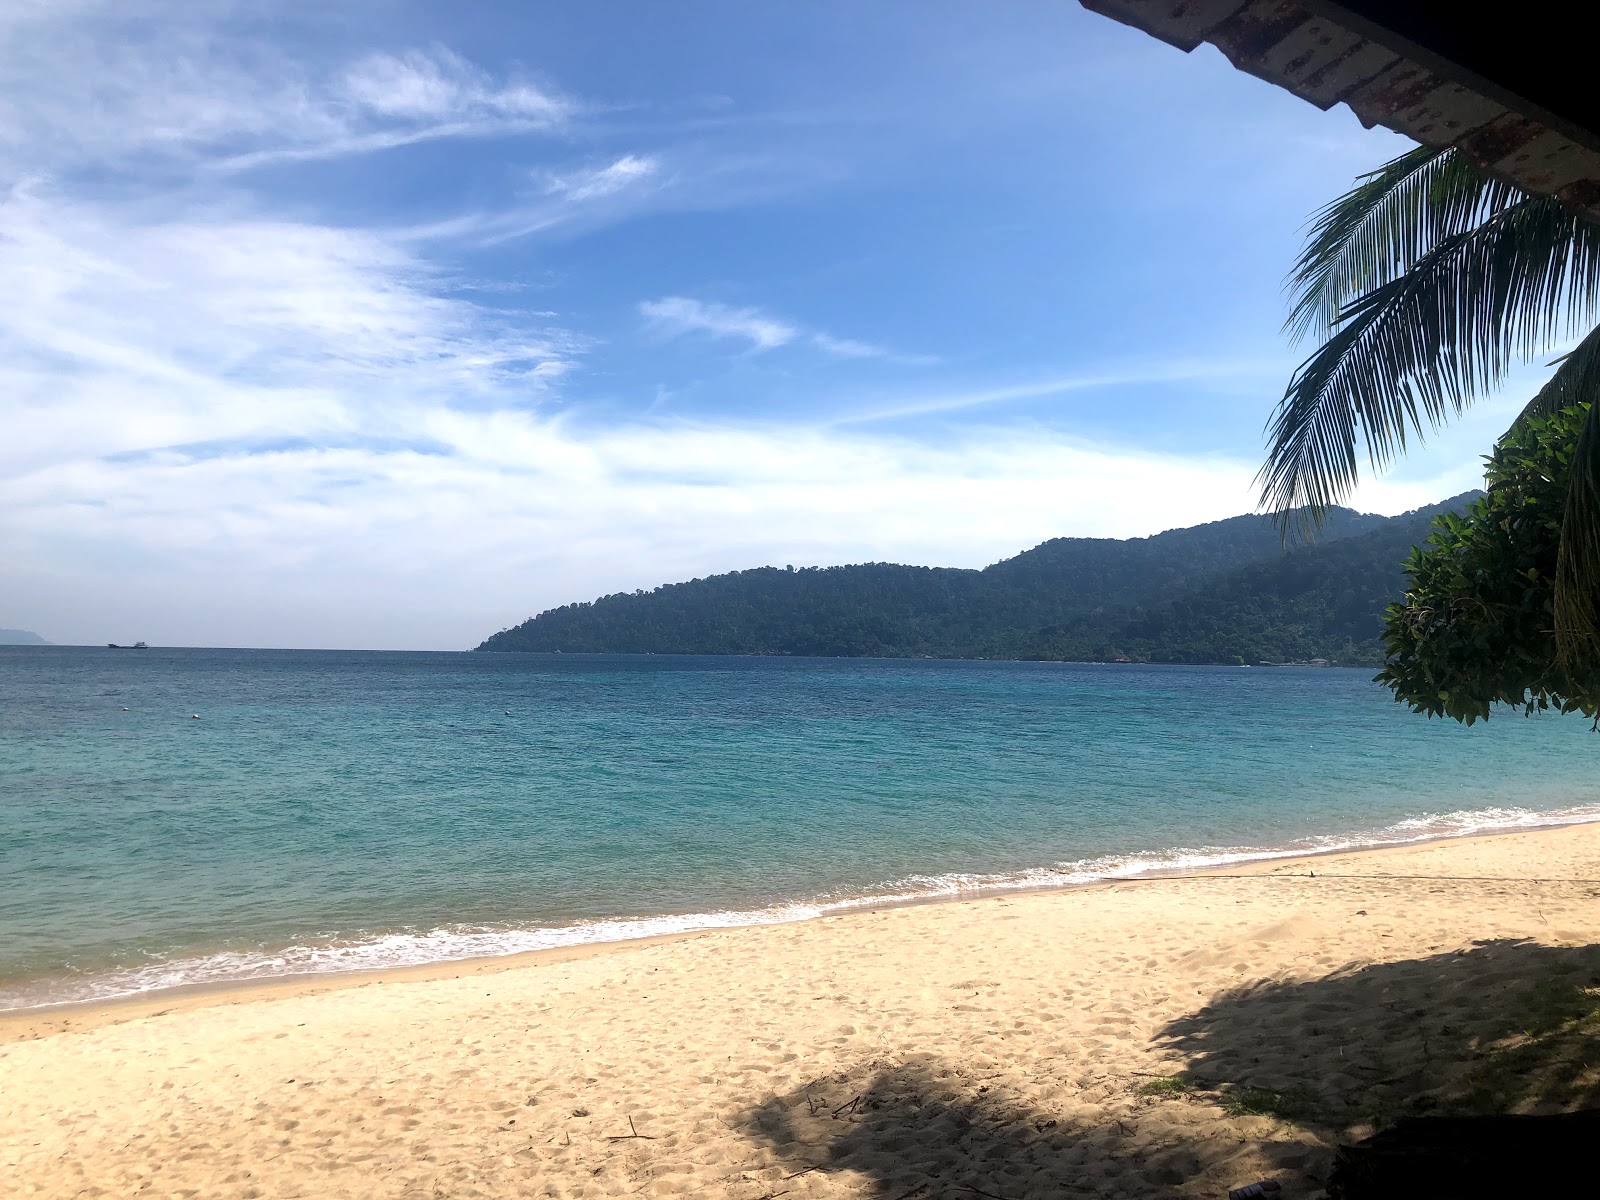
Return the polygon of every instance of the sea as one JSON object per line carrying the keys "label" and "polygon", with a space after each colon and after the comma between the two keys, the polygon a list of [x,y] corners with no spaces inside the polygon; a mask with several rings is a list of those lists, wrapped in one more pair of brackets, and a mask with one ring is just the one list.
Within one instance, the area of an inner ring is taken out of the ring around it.
{"label": "sea", "polygon": [[1584,719],[1505,712],[1471,729],[1410,714],[1362,670],[851,659],[0,647],[0,1010],[119,997],[179,986],[400,966],[717,927],[796,921],[875,904],[1071,885],[1142,873],[1600,819],[1600,738]]}

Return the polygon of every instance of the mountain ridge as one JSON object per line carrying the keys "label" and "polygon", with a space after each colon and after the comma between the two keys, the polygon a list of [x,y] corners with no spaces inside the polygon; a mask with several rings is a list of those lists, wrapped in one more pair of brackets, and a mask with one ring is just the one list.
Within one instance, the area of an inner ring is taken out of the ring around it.
{"label": "mountain ridge", "polygon": [[834,567],[752,568],[561,606],[492,636],[476,648],[483,651],[741,654],[898,657],[1027,658],[1209,662],[1318,657],[1370,664],[1382,657],[1376,641],[1382,608],[1399,594],[1401,558],[1426,535],[1434,514],[1462,507],[1478,493],[1467,493],[1393,518],[1335,508],[1315,543],[1286,548],[1267,517],[1249,514],[1132,539],[1056,538],[980,569],[868,563]]}

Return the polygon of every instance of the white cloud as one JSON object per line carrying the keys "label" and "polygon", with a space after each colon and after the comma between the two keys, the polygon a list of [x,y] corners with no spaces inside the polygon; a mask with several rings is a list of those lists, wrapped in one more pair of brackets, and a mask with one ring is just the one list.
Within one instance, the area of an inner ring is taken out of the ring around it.
{"label": "white cloud", "polygon": [[661,159],[649,155],[627,154],[602,167],[560,172],[543,170],[532,173],[538,187],[537,195],[503,210],[470,212],[398,232],[394,235],[415,244],[462,241],[493,245],[560,227],[581,227],[586,223],[615,220],[637,210],[640,203],[660,190]]}
{"label": "white cloud", "polygon": [[0,232],[9,250],[0,263],[0,359],[10,435],[0,445],[0,469],[15,470],[65,452],[94,456],[221,438],[388,435],[394,411],[405,403],[506,404],[537,397],[583,348],[579,339],[558,329],[531,326],[527,317],[436,294],[431,268],[373,234],[286,222],[250,221],[127,223],[91,207],[75,206],[56,196],[18,192],[0,204]]}
{"label": "white cloud", "polygon": [[658,333],[672,338],[701,332],[716,338],[730,338],[749,342],[753,351],[762,352],[793,343],[803,335],[806,342],[829,356],[845,359],[877,359],[907,365],[924,366],[938,363],[937,357],[903,354],[861,341],[836,337],[821,331],[806,332],[801,326],[753,307],[737,307],[679,296],[670,296],[641,303],[637,306]]}
{"label": "white cloud", "polygon": [[816,333],[811,336],[812,343],[824,352],[843,358],[881,358],[890,356],[890,352],[881,347],[855,340],[838,338],[824,333]]}
{"label": "white cloud", "polygon": [[573,101],[530,79],[497,79],[444,48],[372,54],[322,72],[273,50],[263,41],[222,41],[206,22],[163,21],[159,40],[133,26],[119,30],[107,12],[95,20],[58,20],[35,19],[8,31],[8,53],[0,59],[0,167],[13,174],[135,164],[146,170],[158,162],[183,168],[236,171],[273,162],[327,158],[448,137],[473,137],[561,129],[578,111]]}
{"label": "white cloud", "polygon": [[428,52],[413,50],[403,54],[371,53],[346,69],[336,83],[336,91],[378,116],[423,121],[453,120],[466,115],[529,118],[553,125],[571,116],[572,104],[527,82],[504,84],[445,48],[435,48]]}
{"label": "white cloud", "polygon": [[266,107],[284,109],[289,122],[275,129],[277,143],[221,156],[211,164],[215,169],[240,170],[273,162],[300,161],[368,152],[450,137],[483,137],[559,129],[577,112],[573,101],[528,81],[498,81],[452,52],[437,47],[427,51],[413,50],[400,55],[381,53],[367,55],[330,80],[316,85],[301,84],[287,95],[269,98]]}
{"label": "white cloud", "polygon": [[833,418],[834,425],[858,425],[950,413],[1019,401],[1141,384],[1218,381],[1237,383],[1254,378],[1262,380],[1263,390],[1269,392],[1286,375],[1286,365],[1279,360],[1191,359],[1164,360],[1157,358],[1029,382],[943,391],[928,395],[904,395]]}
{"label": "white cloud", "polygon": [[670,296],[640,303],[639,310],[659,332],[672,337],[695,333],[704,333],[719,338],[731,338],[748,341],[755,351],[764,351],[788,344],[800,333],[794,325],[767,315],[755,308],[740,308],[678,296]]}
{"label": "white cloud", "polygon": [[545,192],[573,202],[582,202],[616,194],[656,175],[661,164],[655,157],[627,154],[604,167],[547,176]]}
{"label": "white cloud", "polygon": [[827,354],[844,359],[875,359],[908,366],[927,366],[936,365],[942,361],[937,355],[908,354],[858,340],[834,337],[826,333],[814,332],[809,336],[812,344]]}

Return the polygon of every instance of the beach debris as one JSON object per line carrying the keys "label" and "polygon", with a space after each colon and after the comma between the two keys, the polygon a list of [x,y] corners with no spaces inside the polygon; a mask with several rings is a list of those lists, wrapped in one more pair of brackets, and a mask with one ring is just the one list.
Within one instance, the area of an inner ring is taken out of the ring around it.
{"label": "beach debris", "polygon": [[607,1138],[612,1141],[638,1139],[647,1140],[656,1140],[652,1135],[639,1134],[634,1124],[633,1118],[629,1114],[628,1121],[630,1129],[630,1133],[626,1135],[612,1135]]}
{"label": "beach debris", "polygon": [[1266,1197],[1276,1197],[1281,1191],[1281,1185],[1277,1180],[1266,1179],[1254,1183],[1230,1190],[1228,1194],[1228,1200],[1259,1200]]}

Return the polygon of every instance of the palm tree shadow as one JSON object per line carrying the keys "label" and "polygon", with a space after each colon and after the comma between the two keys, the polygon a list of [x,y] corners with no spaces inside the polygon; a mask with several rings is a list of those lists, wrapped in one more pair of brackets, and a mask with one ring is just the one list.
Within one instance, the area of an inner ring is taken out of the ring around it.
{"label": "palm tree shadow", "polygon": [[1315,1136],[1290,1137],[1273,1143],[1276,1161],[1234,1139],[1190,1139],[1175,1133],[1170,1121],[1149,1122],[1150,1101],[1132,1101],[1107,1120],[1094,1120],[1042,1108],[935,1055],[919,1055],[898,1063],[875,1062],[821,1079],[788,1094],[772,1097],[746,1114],[746,1128],[788,1164],[784,1181],[774,1184],[773,1196],[795,1187],[806,1175],[849,1173],[868,1193],[896,1200],[1027,1200],[1036,1196],[1053,1198],[1216,1194],[1286,1162],[1302,1167],[1314,1158],[1325,1165],[1332,1149]]}
{"label": "palm tree shadow", "polygon": [[1155,1039],[1177,1068],[1168,1080],[1124,1079],[1120,1093],[1088,1103],[1075,1096],[1029,1100],[950,1058],[924,1053],[865,1063],[760,1103],[746,1114],[745,1128],[788,1166],[775,1191],[804,1196],[803,1175],[849,1172],[873,1194],[895,1200],[1216,1194],[1263,1177],[1277,1177],[1290,1195],[1318,1190],[1328,1179],[1336,1144],[1367,1122],[1383,1125],[1413,1114],[1553,1113],[1600,1103],[1600,946],[1556,948],[1519,941],[1492,941],[1462,952],[1347,969],[1311,981],[1262,983],[1221,994],[1201,1009],[1168,1025]]}
{"label": "palm tree shadow", "polygon": [[1220,1095],[1233,1106],[1335,1127],[1431,1112],[1460,1115],[1561,1112],[1600,1102],[1600,1060],[1600,946],[1552,947],[1519,940],[1477,942],[1471,950],[1350,968],[1308,982],[1263,982],[1222,994],[1197,1012],[1172,1023],[1157,1036],[1159,1045],[1185,1061],[1184,1081]]}

